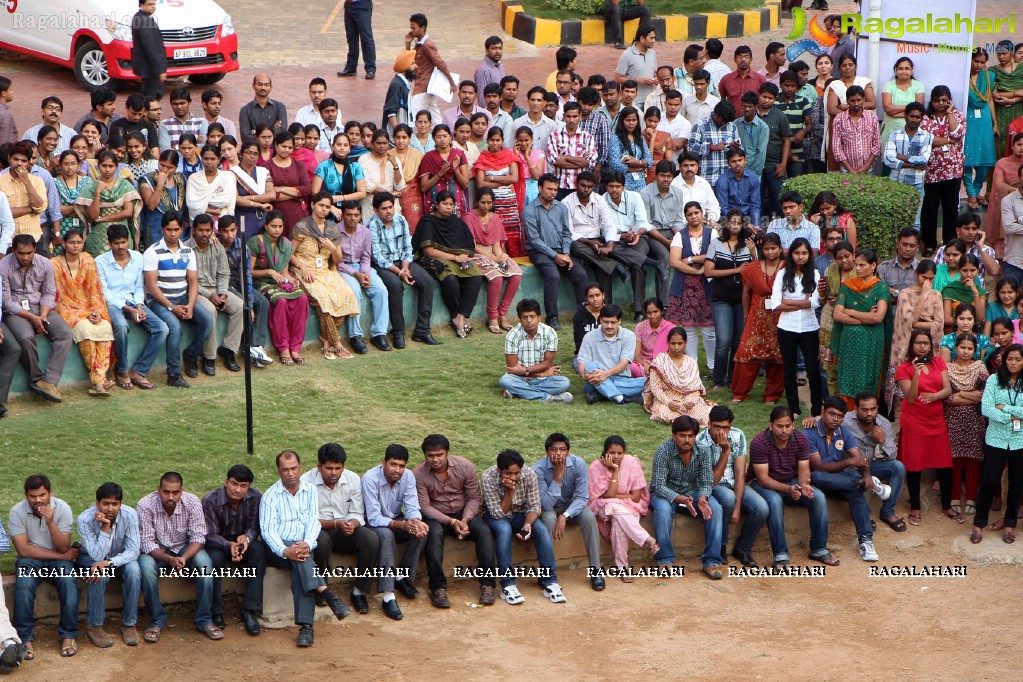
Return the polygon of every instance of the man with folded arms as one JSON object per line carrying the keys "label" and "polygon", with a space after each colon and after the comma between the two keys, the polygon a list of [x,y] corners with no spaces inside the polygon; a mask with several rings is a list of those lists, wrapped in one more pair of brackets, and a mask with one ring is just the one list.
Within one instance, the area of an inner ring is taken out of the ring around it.
{"label": "man with folded arms", "polygon": [[[242,618],[246,631],[251,635],[259,635],[261,630],[256,614],[262,611],[263,582],[266,567],[265,546],[256,540],[259,534],[259,519],[260,491],[251,486],[255,476],[247,466],[238,463],[229,469],[223,486],[206,494],[202,501],[207,530],[205,547],[213,568],[219,571],[228,566],[254,569],[255,576],[243,575],[245,586],[242,602]],[[222,589],[222,578],[218,576],[213,579],[212,620],[217,627],[225,628]]]}
{"label": "man with folded arms", "polygon": [[291,589],[294,601],[295,622],[300,628],[296,643],[299,648],[311,647],[314,642],[315,595],[320,593],[339,621],[351,613],[341,600],[328,588],[324,579],[316,574],[311,554],[315,550],[320,529],[317,508],[317,493],[313,485],[301,479],[301,467],[299,454],[287,449],[275,457],[279,478],[261,497],[259,513],[261,535],[269,550],[266,555],[268,566],[291,570]]}
{"label": "man with folded arms", "polygon": [[357,566],[359,573],[351,593],[351,605],[361,614],[368,613],[368,602],[366,596],[371,590],[371,572],[378,562],[379,538],[365,523],[365,514],[360,477],[345,466],[347,457],[344,447],[336,443],[326,443],[318,449],[318,466],[302,475],[302,480],[314,486],[318,497],[318,514],[321,527],[313,554],[317,569],[323,574],[330,572],[330,559],[332,552],[357,554]]}
{"label": "man with folded arms", "polygon": [[195,578],[196,606],[194,621],[197,629],[212,640],[224,639],[223,630],[212,623],[211,608],[213,587],[212,566],[209,556],[203,549],[207,530],[201,501],[197,496],[182,490],[183,482],[180,473],[169,471],[161,477],[158,490],[142,498],[135,507],[139,517],[141,541],[139,564],[142,576],[143,596],[150,623],[144,634],[145,642],[157,643],[167,622],[167,614],[160,601],[158,583],[161,571],[187,570]]}
{"label": "man with folded arms", "polygon": [[137,646],[139,642],[136,626],[139,596],[141,589],[141,574],[138,562],[140,551],[140,532],[137,512],[129,506],[122,504],[123,491],[120,485],[107,481],[96,490],[96,504],[81,513],[76,521],[82,546],[77,560],[78,567],[91,569],[94,573],[84,579],[88,588],[87,636],[98,648],[110,648],[113,644],[112,638],[103,630],[105,615],[104,597],[111,571],[121,582],[122,605],[121,624],[121,637],[127,646]]}
{"label": "man with folded arms", "polygon": [[447,581],[443,569],[443,552],[445,538],[450,535],[462,540],[470,538],[475,544],[478,567],[490,575],[480,577],[480,604],[491,605],[495,602],[496,565],[492,533],[481,515],[482,498],[476,468],[469,459],[449,454],[450,442],[444,435],[431,434],[424,439],[421,446],[425,459],[413,469],[413,473],[416,479],[420,509],[429,529],[426,544],[426,560],[429,582],[431,603],[438,608],[451,608],[447,593]]}
{"label": "man with folded arms", "polygon": [[[378,567],[385,571],[392,571],[396,568],[406,569],[407,576],[397,580],[392,576],[378,578],[378,589],[383,595],[382,607],[385,615],[394,620],[401,620],[403,616],[394,596],[395,584],[406,598],[412,599],[419,593],[414,584],[420,553],[426,541],[428,526],[422,520],[415,477],[412,472],[406,470],[409,454],[407,448],[398,444],[389,444],[385,451],[383,462],[363,475],[362,486],[368,524],[378,535],[380,543]],[[400,566],[395,566],[395,544],[405,544]]]}

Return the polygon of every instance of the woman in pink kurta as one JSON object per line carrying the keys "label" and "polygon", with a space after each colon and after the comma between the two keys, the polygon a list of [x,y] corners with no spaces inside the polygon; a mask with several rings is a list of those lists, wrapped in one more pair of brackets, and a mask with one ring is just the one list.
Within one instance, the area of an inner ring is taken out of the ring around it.
{"label": "woman in pink kurta", "polygon": [[[613,550],[616,566],[623,568],[629,564],[628,555],[630,540],[638,546],[645,548],[652,556],[660,549],[654,538],[640,525],[639,519],[648,513],[650,496],[642,465],[636,457],[625,454],[626,444],[621,436],[611,435],[604,442],[604,452],[600,458],[591,463],[588,477],[589,507],[596,517],[600,531],[605,538],[609,538]],[[622,575],[623,582],[632,582],[632,576]]]}

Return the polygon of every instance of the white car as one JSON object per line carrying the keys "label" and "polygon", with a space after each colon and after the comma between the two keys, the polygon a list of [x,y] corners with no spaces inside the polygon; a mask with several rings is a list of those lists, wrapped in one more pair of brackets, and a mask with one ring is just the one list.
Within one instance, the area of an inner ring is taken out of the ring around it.
{"label": "white car", "polygon": [[[88,90],[117,85],[111,81],[139,80],[131,68],[131,20],[139,9],[137,0],[0,0],[0,47],[72,68],[79,83]],[[187,76],[194,84],[205,85],[219,81],[227,72],[239,69],[237,39],[232,18],[214,0],[159,0],[154,17],[161,30],[167,54],[169,77]]]}

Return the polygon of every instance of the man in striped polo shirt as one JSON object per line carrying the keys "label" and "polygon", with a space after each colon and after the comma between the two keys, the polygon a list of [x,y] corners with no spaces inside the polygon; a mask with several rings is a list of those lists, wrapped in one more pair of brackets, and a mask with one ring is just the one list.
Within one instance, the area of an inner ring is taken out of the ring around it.
{"label": "man in striped polo shirt", "polygon": [[148,305],[169,329],[166,345],[167,379],[168,385],[187,389],[190,385],[181,375],[179,356],[183,320],[191,320],[195,326],[194,338],[183,354],[185,373],[192,378],[198,377],[198,360],[212,325],[212,318],[206,310],[196,306],[198,287],[196,255],[192,249],[180,243],[182,228],[177,217],[169,213],[164,215],[162,222],[163,239],[147,249],[143,255],[143,273]]}
{"label": "man in striped polo shirt", "polygon": [[800,176],[806,172],[803,145],[805,137],[812,131],[812,120],[811,115],[812,103],[804,96],[798,93],[799,87],[799,77],[795,71],[787,70],[780,74],[780,93],[774,105],[785,114],[793,134],[790,150],[790,154],[786,169],[788,178]]}

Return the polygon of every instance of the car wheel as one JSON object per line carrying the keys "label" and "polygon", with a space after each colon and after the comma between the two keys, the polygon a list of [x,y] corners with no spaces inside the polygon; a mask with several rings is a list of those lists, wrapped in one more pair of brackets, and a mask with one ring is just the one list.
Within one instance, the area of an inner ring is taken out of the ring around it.
{"label": "car wheel", "polygon": [[214,84],[223,79],[226,74],[224,73],[210,73],[206,74],[193,74],[188,77],[189,81],[198,86],[206,86]]}
{"label": "car wheel", "polygon": [[91,91],[103,86],[114,87],[109,74],[105,55],[102,49],[97,43],[89,41],[81,45],[75,53],[74,70],[76,78],[80,85],[87,90]]}

